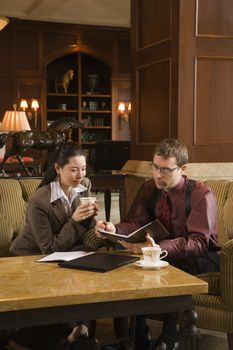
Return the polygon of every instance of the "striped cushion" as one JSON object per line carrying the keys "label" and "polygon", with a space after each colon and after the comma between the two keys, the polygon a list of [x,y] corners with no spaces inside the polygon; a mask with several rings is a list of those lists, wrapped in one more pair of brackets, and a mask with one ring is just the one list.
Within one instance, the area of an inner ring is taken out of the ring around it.
{"label": "striped cushion", "polygon": [[[205,180],[206,185],[210,187],[216,195],[218,211],[218,239],[220,243],[222,246],[229,240],[229,236],[228,235],[229,229],[227,229],[228,225],[226,220],[228,216],[231,217],[231,213],[233,212],[233,192],[231,197],[229,197],[229,193],[228,192],[231,187],[232,187],[233,183],[229,180],[207,180],[206,182]],[[228,203],[228,207],[226,207],[226,203]],[[231,227],[233,228],[233,221]]]}
{"label": "striped cushion", "polygon": [[221,285],[221,294],[223,302],[227,304],[228,308],[232,311],[232,319],[233,317],[233,240],[229,240],[223,248],[220,256],[221,260],[220,269],[221,277],[220,281]]}
{"label": "striped cushion", "polygon": [[197,275],[197,277],[207,282],[208,284],[208,294],[217,295],[219,296],[221,294],[220,279],[220,273],[218,272],[212,272],[210,273],[204,273]]}
{"label": "striped cushion", "polygon": [[8,220],[9,224],[9,231],[13,230],[13,234],[18,234],[23,228],[24,224],[26,207],[27,206],[22,196],[22,190],[18,180],[14,179],[0,179],[0,210],[3,216]]}
{"label": "striped cushion", "polygon": [[0,255],[1,257],[8,256],[9,256],[9,250],[13,237],[13,229],[11,224],[10,223],[10,222],[4,214],[0,213]]}
{"label": "striped cushion", "polygon": [[18,180],[22,189],[23,198],[27,203],[35,191],[38,187],[41,181],[41,178],[23,178]]}
{"label": "striped cushion", "polygon": [[91,229],[85,232],[82,238],[82,244],[86,246],[90,249],[95,251],[96,250],[102,247],[103,247],[105,242],[100,238],[97,237],[95,233],[95,228],[91,228]]}
{"label": "striped cushion", "polygon": [[[231,311],[227,310],[226,306],[222,303],[221,297],[216,297],[215,303],[216,307],[212,307],[212,303],[208,308],[204,306],[196,306],[195,304],[195,308],[198,314],[198,318],[197,325],[200,328],[218,331],[228,333],[232,333],[233,329],[233,316]],[[208,299],[206,302],[209,303]]]}

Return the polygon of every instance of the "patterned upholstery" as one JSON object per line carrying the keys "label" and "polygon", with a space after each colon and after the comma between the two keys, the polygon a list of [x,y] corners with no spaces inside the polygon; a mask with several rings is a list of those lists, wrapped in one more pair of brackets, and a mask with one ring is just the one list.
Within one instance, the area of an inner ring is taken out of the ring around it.
{"label": "patterned upholstery", "polygon": [[27,203],[33,193],[40,183],[41,179],[37,178],[18,179],[6,178],[1,178],[0,181],[0,257],[9,256],[9,248],[14,237],[18,235],[22,230],[24,226],[25,214]]}
{"label": "patterned upholstery", "polygon": [[[209,186],[212,189],[216,196],[218,209],[218,237],[219,241],[222,246],[229,240],[230,236],[233,232],[233,220],[231,220],[231,214],[229,214],[233,212],[233,194],[232,192],[233,188],[233,181],[227,180],[223,180],[221,179],[217,180],[208,180],[204,181],[208,187]],[[230,196],[231,192],[232,196]],[[230,227],[230,223],[232,224]]]}

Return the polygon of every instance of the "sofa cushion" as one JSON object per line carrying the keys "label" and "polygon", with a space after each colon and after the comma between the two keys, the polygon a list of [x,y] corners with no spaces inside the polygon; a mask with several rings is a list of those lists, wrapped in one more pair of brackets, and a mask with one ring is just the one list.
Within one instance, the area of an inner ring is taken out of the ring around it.
{"label": "sofa cushion", "polygon": [[18,180],[20,185],[22,189],[22,193],[24,201],[28,203],[28,202],[37,188],[38,188],[39,184],[40,183],[42,179],[40,178],[35,178],[31,177],[33,178],[21,178]]}
{"label": "sofa cushion", "polygon": [[233,203],[232,198],[233,192],[230,196],[229,191],[229,189],[233,186],[233,182],[229,180],[220,179],[216,180],[215,179],[213,180],[207,180],[205,181],[206,185],[210,187],[216,195],[218,211],[218,239],[221,245],[223,246],[229,239],[229,230],[231,231],[233,227],[233,221],[231,227],[229,224],[229,220],[231,220],[227,218],[232,216],[231,214],[233,211]]}
{"label": "sofa cushion", "polygon": [[9,225],[9,236],[13,229],[13,234],[17,234],[22,231],[24,224],[25,218],[26,204],[23,198],[22,189],[17,179],[0,179],[0,209],[1,213],[6,219]]}
{"label": "sofa cushion", "polygon": [[0,228],[1,226],[0,235],[0,255],[1,257],[8,256],[9,254],[9,250],[11,243],[13,239],[13,229],[11,224],[10,223],[9,219],[1,212],[0,213]]}
{"label": "sofa cushion", "polygon": [[233,239],[233,214],[232,216],[233,210],[233,180],[230,184],[228,191],[228,194],[224,205],[223,216],[224,221],[226,230],[227,238],[229,239]]}

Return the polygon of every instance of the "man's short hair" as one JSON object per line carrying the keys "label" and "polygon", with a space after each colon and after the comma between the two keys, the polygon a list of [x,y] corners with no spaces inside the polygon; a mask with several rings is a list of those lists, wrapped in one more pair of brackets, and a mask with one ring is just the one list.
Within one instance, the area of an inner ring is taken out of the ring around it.
{"label": "man's short hair", "polygon": [[176,159],[177,165],[180,167],[187,163],[188,161],[188,152],[187,147],[176,139],[172,138],[168,139],[165,139],[160,142],[156,147],[154,153],[154,155],[158,155],[166,159],[171,157],[175,157]]}

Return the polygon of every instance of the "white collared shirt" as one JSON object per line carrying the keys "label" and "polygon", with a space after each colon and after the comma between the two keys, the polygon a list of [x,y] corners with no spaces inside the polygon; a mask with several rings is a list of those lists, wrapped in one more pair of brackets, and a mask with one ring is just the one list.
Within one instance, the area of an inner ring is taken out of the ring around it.
{"label": "white collared shirt", "polygon": [[69,196],[68,198],[66,194],[65,194],[58,181],[55,181],[50,183],[51,190],[51,194],[50,203],[52,203],[58,199],[60,199],[65,210],[67,215],[70,215],[72,212],[72,205],[77,196],[81,193],[87,190],[87,188],[81,184],[77,187],[71,189]]}

